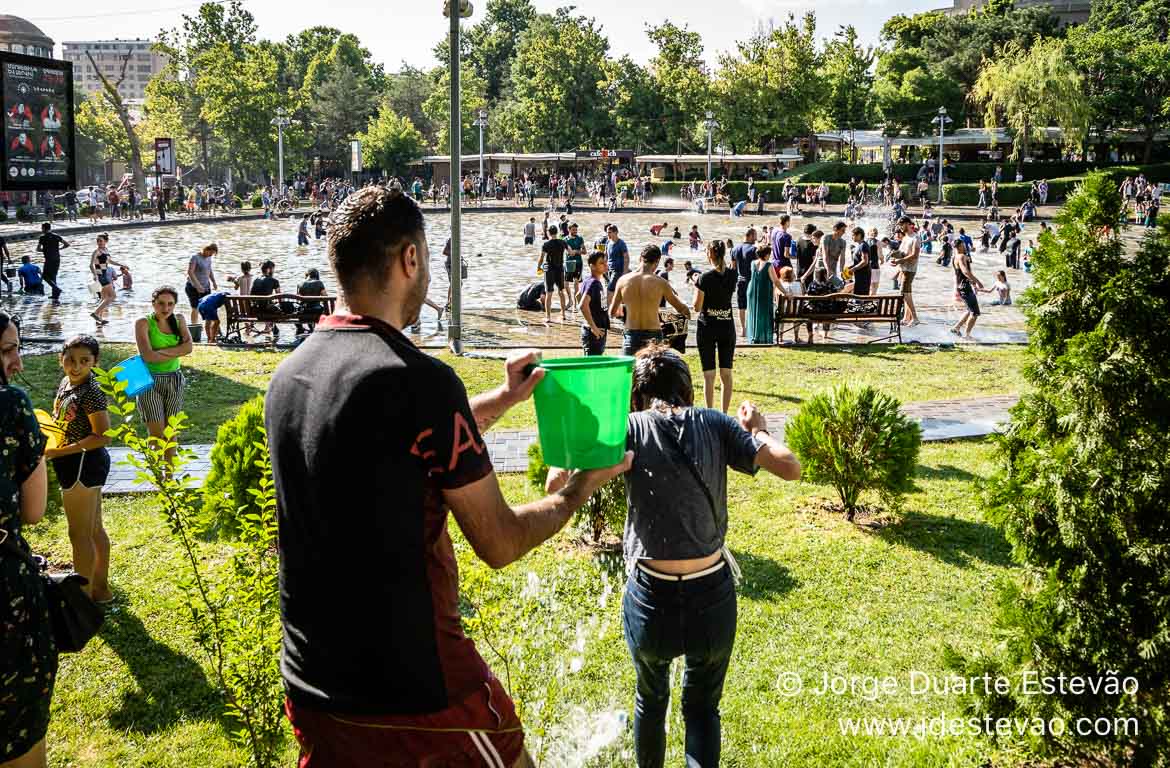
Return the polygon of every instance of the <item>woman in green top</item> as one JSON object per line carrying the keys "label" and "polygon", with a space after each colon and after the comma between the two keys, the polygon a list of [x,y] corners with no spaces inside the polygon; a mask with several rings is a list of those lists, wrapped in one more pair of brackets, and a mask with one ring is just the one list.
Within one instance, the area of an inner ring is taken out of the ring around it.
{"label": "woman in green top", "polygon": [[[174,312],[179,297],[176,288],[165,286],[155,290],[152,295],[152,313],[136,321],[135,334],[138,351],[153,376],[154,386],[137,397],[137,408],[146,423],[150,436],[163,439],[168,420],[182,410],[184,381],[179,358],[192,353],[193,345],[185,320]],[[176,447],[167,449],[167,458],[173,461]]]}
{"label": "woman in green top", "polygon": [[767,244],[756,249],[756,259],[752,264],[752,273],[747,289],[748,308],[747,319],[748,341],[754,344],[771,344],[773,340],[773,303],[774,292],[780,288],[780,282],[771,260],[771,247]]}

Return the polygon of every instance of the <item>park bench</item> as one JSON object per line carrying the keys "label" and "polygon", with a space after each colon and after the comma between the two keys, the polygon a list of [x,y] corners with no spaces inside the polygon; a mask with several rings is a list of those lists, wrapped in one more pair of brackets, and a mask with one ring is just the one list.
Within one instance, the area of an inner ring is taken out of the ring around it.
{"label": "park bench", "polygon": [[793,323],[889,323],[889,335],[872,339],[866,343],[889,340],[896,337],[901,343],[901,318],[903,313],[904,297],[900,294],[871,295],[859,296],[848,293],[837,293],[820,296],[799,296],[782,298],[775,314],[773,328],[777,342],[782,341],[787,325],[794,329]]}
{"label": "park bench", "polygon": [[251,324],[282,324],[312,326],[323,316],[335,312],[336,296],[304,296],[282,293],[265,296],[249,296],[227,295],[224,306],[226,321],[223,335],[224,341],[230,341],[233,336],[238,343],[243,341],[242,335],[245,327]]}

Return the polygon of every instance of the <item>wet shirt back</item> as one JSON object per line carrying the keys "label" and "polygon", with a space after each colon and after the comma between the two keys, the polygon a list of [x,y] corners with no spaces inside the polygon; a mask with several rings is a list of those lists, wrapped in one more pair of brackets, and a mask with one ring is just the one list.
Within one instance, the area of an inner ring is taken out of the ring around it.
{"label": "wet shirt back", "polygon": [[442,491],[463,487],[490,474],[492,466],[461,381],[447,365],[420,351],[401,332],[375,319],[334,314],[323,319],[313,334],[277,368],[266,396],[266,417],[278,509],[281,611],[283,630],[282,670],[288,695],[296,704],[329,712],[367,714],[420,714],[443,710],[481,687],[491,673],[460,626],[457,568]]}

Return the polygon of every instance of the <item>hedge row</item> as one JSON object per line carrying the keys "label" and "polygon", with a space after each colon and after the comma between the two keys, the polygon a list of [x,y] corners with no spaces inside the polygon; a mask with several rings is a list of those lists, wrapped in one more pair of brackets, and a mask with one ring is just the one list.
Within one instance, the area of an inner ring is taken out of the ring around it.
{"label": "hedge row", "polygon": [[[1027,182],[1037,179],[1048,179],[1051,185],[1053,179],[1065,179],[1078,176],[1099,168],[1108,172],[1132,176],[1143,173],[1153,181],[1170,181],[1170,163],[1133,166],[1103,166],[1098,163],[1074,162],[1024,163],[1024,175]],[[810,165],[807,172],[799,173],[801,183],[816,182],[848,182],[850,178],[863,179],[869,182],[878,182],[884,179],[884,172],[881,163],[864,164],[819,163]],[[1011,163],[960,163],[947,166],[946,172],[948,181],[977,183],[981,180],[991,180],[997,166],[1002,167],[1005,180],[1014,179],[1015,165]],[[904,182],[917,179],[921,164],[893,164],[891,174]]]}

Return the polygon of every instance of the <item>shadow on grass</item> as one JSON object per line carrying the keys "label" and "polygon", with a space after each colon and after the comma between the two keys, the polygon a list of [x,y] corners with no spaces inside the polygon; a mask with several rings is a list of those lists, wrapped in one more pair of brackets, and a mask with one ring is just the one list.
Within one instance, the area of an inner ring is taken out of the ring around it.
{"label": "shadow on grass", "polygon": [[762,392],[743,389],[736,387],[735,390],[738,393],[763,398],[767,398],[795,404],[802,404],[805,398],[774,392]]}
{"label": "shadow on grass", "polygon": [[738,588],[739,594],[747,599],[758,600],[767,600],[786,594],[799,585],[787,567],[770,558],[758,556],[743,550],[733,550],[733,554],[742,571],[743,578]]}
{"label": "shadow on grass", "polygon": [[971,482],[982,478],[968,470],[950,465],[944,464],[935,467],[920,465],[916,468],[916,479],[928,480],[957,481]]}
{"label": "shadow on grass", "polygon": [[964,568],[969,567],[975,559],[991,565],[1006,566],[1012,563],[1010,546],[999,529],[983,522],[977,522],[946,516],[934,515],[911,511],[904,511],[898,520],[879,528],[863,530],[888,542],[925,552],[949,564]]}
{"label": "shadow on grass", "polygon": [[126,665],[137,683],[138,689],[124,694],[118,708],[108,715],[111,728],[146,734],[162,732],[182,721],[198,719],[219,721],[224,728],[231,726],[222,715],[222,701],[220,695],[211,685],[197,662],[152,637],[137,615],[124,607],[119,611],[108,613],[100,634],[102,638]]}

